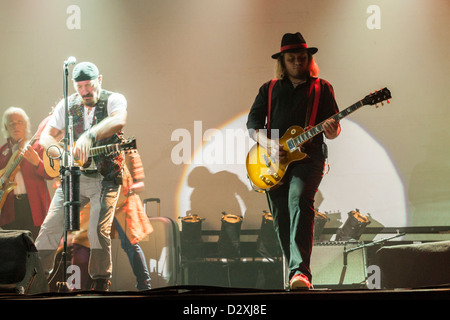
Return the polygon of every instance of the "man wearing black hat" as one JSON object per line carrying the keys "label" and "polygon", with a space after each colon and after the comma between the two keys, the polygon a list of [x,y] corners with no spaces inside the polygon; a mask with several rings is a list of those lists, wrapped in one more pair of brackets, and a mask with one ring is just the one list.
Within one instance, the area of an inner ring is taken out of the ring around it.
{"label": "man wearing black hat", "polygon": [[[76,93],[68,97],[69,114],[73,121],[73,137],[76,142],[72,152],[74,158],[79,158],[83,164],[88,160],[90,147],[122,142],[122,129],[126,123],[127,111],[127,101],[123,95],[105,90],[101,88],[102,78],[96,66],[89,62],[81,62],[73,68],[73,81]],[[89,202],[91,206],[88,236],[91,249],[89,268],[89,273],[94,282],[93,289],[105,291],[109,289],[112,268],[110,231],[121,181],[121,175],[123,164],[123,154],[117,151],[109,154],[94,157],[89,168],[81,169],[80,184],[80,196],[81,208]],[[64,232],[64,192],[60,186],[55,192],[48,214],[41,228],[36,244],[44,271],[48,274],[53,270],[55,254]],[[41,145],[54,157],[58,157],[62,152],[59,146],[59,141],[64,137],[65,127],[65,103],[63,99],[56,106],[52,115],[40,138]]]}
{"label": "man wearing black hat", "polygon": [[[318,78],[319,70],[313,56],[319,49],[308,46],[300,33],[288,33],[283,36],[280,51],[271,57],[276,60],[276,79],[262,85],[248,115],[247,127],[252,138],[269,151],[272,158],[284,161],[287,152],[277,138],[282,137],[291,126],[296,125],[306,129],[323,121],[324,134],[327,139],[334,139],[340,134],[340,123],[328,118],[339,112],[332,86],[327,81]],[[322,132],[304,145],[304,151],[308,155],[306,159],[294,162],[289,166],[280,185],[266,192],[269,207],[274,217],[274,226],[289,267],[290,289],[312,288],[312,277],[310,267],[310,259],[313,243],[314,221],[315,212],[314,205],[314,197],[322,180],[326,154],[326,148]]]}

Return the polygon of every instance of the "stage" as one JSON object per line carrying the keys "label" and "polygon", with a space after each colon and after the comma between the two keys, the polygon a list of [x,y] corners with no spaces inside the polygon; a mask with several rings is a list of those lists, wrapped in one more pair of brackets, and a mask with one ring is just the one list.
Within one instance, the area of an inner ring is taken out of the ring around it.
{"label": "stage", "polygon": [[368,317],[403,317],[415,315],[418,311],[438,317],[446,313],[448,307],[446,301],[450,300],[450,286],[435,288],[383,290],[329,290],[321,289],[291,292],[282,290],[278,291],[211,287],[180,286],[155,289],[144,292],[103,292],[53,293],[37,295],[0,295],[0,304],[4,309],[17,310],[23,315],[35,316],[38,309],[43,314],[59,314],[63,316],[76,315],[80,318],[93,315],[137,317],[143,316],[174,319],[276,319],[291,315],[306,316],[363,318]]}
{"label": "stage", "polygon": [[[329,289],[325,288],[306,290],[270,290],[205,286],[175,286],[165,287],[144,291],[111,291],[107,292],[89,291],[61,292],[52,292],[37,294],[0,293],[0,302],[18,302],[16,301],[46,303],[61,302],[80,303],[93,301],[98,302],[127,303],[151,303],[154,308],[165,308],[168,304],[176,309],[180,308],[189,307],[193,304],[205,306],[247,305],[260,306],[264,305],[268,308],[275,308],[284,307],[305,301],[309,302],[328,303],[334,302],[333,305],[348,302],[364,301],[371,302],[395,303],[420,301],[425,302],[438,301],[441,305],[443,300],[450,300],[450,284],[428,288],[369,289]],[[177,312],[170,308],[167,312]]]}

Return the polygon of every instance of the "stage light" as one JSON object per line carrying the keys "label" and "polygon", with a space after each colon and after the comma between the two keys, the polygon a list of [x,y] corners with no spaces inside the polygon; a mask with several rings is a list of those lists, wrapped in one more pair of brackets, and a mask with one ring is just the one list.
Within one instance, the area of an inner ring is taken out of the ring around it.
{"label": "stage light", "polygon": [[273,224],[273,217],[271,213],[266,211],[263,211],[261,226],[257,240],[256,245],[256,252],[265,258],[272,260],[282,257],[281,247],[280,247],[278,238],[275,231]]}
{"label": "stage light", "polygon": [[221,219],[221,228],[219,236],[218,245],[218,253],[220,258],[230,258],[232,259],[240,257],[240,232],[243,219],[242,216],[235,215],[222,212],[223,215]]}
{"label": "stage light", "polygon": [[358,240],[368,224],[370,224],[370,220],[365,216],[360,213],[358,209],[355,210],[348,213],[348,220],[344,223],[343,227],[338,230],[336,234],[336,241],[348,241],[352,239]]}
{"label": "stage light", "polygon": [[190,259],[200,258],[203,257],[203,243],[201,235],[202,233],[202,221],[204,220],[197,215],[193,215],[189,214],[181,219],[182,228],[181,237],[181,255],[183,258]]}
{"label": "stage light", "polygon": [[314,240],[319,240],[320,237],[327,222],[330,221],[330,218],[323,214],[317,211],[315,211],[314,228]]}

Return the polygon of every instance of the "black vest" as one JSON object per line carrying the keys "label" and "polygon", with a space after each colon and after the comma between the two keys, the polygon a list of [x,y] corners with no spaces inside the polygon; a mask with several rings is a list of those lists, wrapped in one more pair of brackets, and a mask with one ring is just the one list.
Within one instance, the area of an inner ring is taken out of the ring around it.
{"label": "black vest", "polygon": [[[105,180],[115,181],[117,185],[122,183],[122,172],[124,161],[124,157],[123,152],[115,151],[110,153],[93,157],[98,170],[103,175]],[[69,102],[69,113],[72,117],[73,121],[73,130],[74,140],[75,142],[84,131],[84,107],[81,96],[77,93],[70,97]],[[101,90],[100,96],[96,106],[92,126],[97,123],[108,117],[107,108],[108,99],[112,92],[104,90]],[[124,142],[123,133],[121,132],[114,134],[110,137],[95,142],[94,146],[120,143]]]}

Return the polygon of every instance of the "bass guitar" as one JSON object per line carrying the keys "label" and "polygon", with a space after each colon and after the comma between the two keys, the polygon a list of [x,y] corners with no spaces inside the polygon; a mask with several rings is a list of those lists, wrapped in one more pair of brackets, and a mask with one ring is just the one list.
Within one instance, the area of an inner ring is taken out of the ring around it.
{"label": "bass guitar", "polygon": [[[301,126],[293,126],[289,128],[279,140],[279,143],[286,152],[286,157],[281,161],[278,159],[273,159],[267,149],[256,143],[248,153],[246,160],[246,168],[248,177],[251,182],[254,189],[258,191],[268,191],[280,185],[288,167],[292,162],[299,161],[305,158],[307,154],[303,152],[303,145],[315,136],[324,130],[322,125],[324,121],[306,131]],[[390,91],[385,88],[368,95],[363,99],[350,106],[344,110],[327,119],[332,119],[339,121],[360,108],[365,105],[373,105],[383,101],[389,102],[391,95]]]}
{"label": "bass guitar", "polygon": [[[92,157],[110,153],[118,151],[131,151],[137,149],[136,143],[136,139],[132,138],[122,143],[111,144],[107,145],[94,147],[90,148],[89,153],[89,159],[84,163],[79,159],[74,159],[74,164],[80,167],[84,168],[88,168],[92,161]],[[44,168],[47,174],[52,177],[57,177],[60,173],[60,157],[56,158],[53,158],[48,155],[48,148],[46,153],[44,152],[43,160],[44,164]]]}

